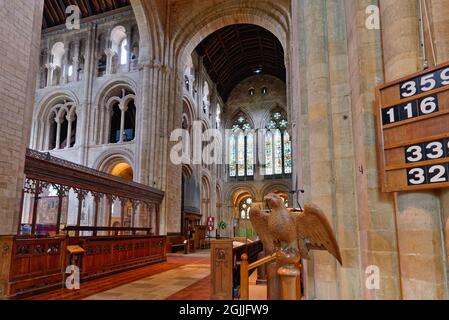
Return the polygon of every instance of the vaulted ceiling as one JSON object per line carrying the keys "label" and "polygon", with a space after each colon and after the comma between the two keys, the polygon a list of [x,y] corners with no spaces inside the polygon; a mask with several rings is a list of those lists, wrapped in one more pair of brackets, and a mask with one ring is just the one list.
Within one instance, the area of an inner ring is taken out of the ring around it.
{"label": "vaulted ceiling", "polygon": [[80,8],[81,14],[81,18],[97,15],[103,13],[130,5],[130,0],[45,0],[44,5],[44,10],[43,29],[49,28],[60,25],[65,24],[68,15],[65,12],[66,8],[71,5],[76,5]]}
{"label": "vaulted ceiling", "polygon": [[199,55],[203,57],[204,64],[212,80],[217,84],[217,88],[223,100],[226,101],[234,87],[243,80],[251,76],[263,74],[274,76],[284,81],[286,78],[286,73],[283,48],[279,40],[272,33],[265,29],[255,25],[247,24],[236,24],[224,28],[217,31],[209,36],[198,46],[196,50]]}

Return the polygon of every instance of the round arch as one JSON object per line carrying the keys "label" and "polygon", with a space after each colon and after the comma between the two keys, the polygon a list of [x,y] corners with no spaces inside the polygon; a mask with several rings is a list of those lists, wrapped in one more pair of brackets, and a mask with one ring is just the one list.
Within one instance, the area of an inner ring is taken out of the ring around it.
{"label": "round arch", "polygon": [[113,150],[107,151],[100,156],[94,163],[93,167],[102,172],[111,173],[113,168],[117,165],[121,163],[126,163],[132,167],[134,172],[134,165],[133,167],[134,161],[133,162],[134,155],[130,151],[124,149],[120,150]]}
{"label": "round arch", "polygon": [[201,213],[204,217],[202,218],[210,216],[212,214],[211,209],[211,195],[212,191],[211,182],[210,176],[205,173],[204,172],[201,178]]}
{"label": "round arch", "polygon": [[148,64],[155,61],[162,61],[163,53],[163,42],[164,38],[162,30],[165,30],[162,26],[161,22],[156,14],[157,10],[153,1],[139,0],[130,0],[134,13],[136,19],[140,37],[139,48],[139,63]]}
{"label": "round arch", "polygon": [[257,200],[258,194],[256,189],[251,185],[243,183],[238,183],[236,184],[235,184],[230,188],[224,192],[224,199],[228,199],[230,205],[235,205],[236,198],[241,194],[246,192],[246,193],[250,194],[253,198]]}
{"label": "round arch", "polygon": [[290,189],[288,185],[286,184],[280,183],[277,183],[273,184],[269,184],[265,186],[264,187],[261,191],[260,193],[260,197],[262,198],[266,195],[270,193],[276,193],[280,192],[288,194],[290,191]]}
{"label": "round arch", "polygon": [[197,118],[197,116],[195,108],[195,104],[192,98],[186,95],[184,95],[183,98],[183,113],[187,115],[189,123],[192,124]]}
{"label": "round arch", "polygon": [[43,97],[38,101],[34,110],[31,139],[30,142],[30,146],[35,149],[44,150],[48,141],[44,142],[48,139],[50,129],[49,124],[49,119],[51,114],[54,113],[54,107],[58,105],[65,105],[66,107],[62,108],[69,113],[67,107],[70,106],[70,111],[74,117],[77,111],[77,106],[79,106],[79,100],[77,96],[73,91],[67,90],[59,90],[56,92],[52,92]]}
{"label": "round arch", "polygon": [[46,114],[50,112],[48,106],[53,105],[65,100],[70,101],[77,106],[79,105],[79,100],[77,96],[73,91],[67,90],[58,90],[60,91],[50,93],[45,96],[38,101],[36,105],[35,111],[36,119],[42,119]]}
{"label": "round arch", "polygon": [[174,37],[175,58],[181,70],[188,62],[188,57],[194,50],[207,36],[224,27],[235,24],[253,24],[264,28],[274,34],[279,40],[284,48],[284,52],[288,52],[288,37],[290,22],[290,14],[287,8],[269,1],[263,0],[248,4],[248,7],[242,7],[241,2],[237,0],[229,0],[219,5],[211,7],[194,16],[178,29],[181,30]]}
{"label": "round arch", "polygon": [[182,167],[182,171],[183,177],[191,177],[193,174],[193,170],[194,172],[192,165],[188,164],[184,164]]}
{"label": "round arch", "polygon": [[111,92],[115,89],[122,87],[126,87],[130,90],[136,95],[138,86],[131,78],[125,77],[119,77],[111,80],[102,85],[97,92],[98,92],[96,97],[94,100],[94,105],[98,106],[102,104],[102,103],[106,103],[106,101],[104,101],[110,92]]}

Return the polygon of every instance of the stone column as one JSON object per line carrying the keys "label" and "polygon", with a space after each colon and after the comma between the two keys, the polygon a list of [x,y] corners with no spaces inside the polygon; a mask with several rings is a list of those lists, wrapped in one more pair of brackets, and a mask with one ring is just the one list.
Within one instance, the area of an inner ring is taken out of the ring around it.
{"label": "stone column", "polygon": [[131,71],[131,65],[132,47],[132,34],[130,29],[127,33],[127,44],[126,48],[127,52],[127,58],[126,71],[129,72]]}
{"label": "stone column", "polygon": [[51,127],[53,120],[52,118],[45,120],[44,134],[43,141],[42,147],[43,145],[43,150],[49,150],[50,146],[50,135]]}
{"label": "stone column", "polygon": [[79,40],[77,40],[74,45],[74,55],[72,58],[73,73],[72,74],[72,81],[77,82],[79,79],[78,75],[79,61]]}
{"label": "stone column", "polygon": [[[78,128],[76,136],[76,143],[79,148],[79,155],[80,163],[88,165],[88,158],[89,137],[94,135],[95,131],[90,131],[88,126],[91,122],[92,104],[92,100],[94,99],[93,90],[93,84],[97,72],[95,55],[96,49],[95,45],[97,34],[97,26],[94,22],[89,25],[86,47],[85,50],[85,59],[84,63],[85,67],[83,81],[84,90],[83,91],[82,105],[77,107],[77,124]],[[92,130],[99,129],[92,126]]]}
{"label": "stone column", "polygon": [[[375,119],[373,104],[375,97],[375,87],[383,82],[383,76],[381,42],[380,30],[366,28],[367,10],[367,5],[378,5],[377,1],[345,1],[346,17],[346,27],[348,38],[349,77],[351,90],[350,94],[352,109],[352,124],[355,164],[356,199],[358,237],[354,238],[348,237],[348,242],[352,239],[359,242],[360,250],[360,267],[361,299],[397,299],[401,297],[397,253],[393,198],[390,194],[380,193],[379,175],[377,157],[377,145]],[[366,286],[367,275],[365,272],[369,266],[377,266],[380,270],[380,289],[371,289]]]}
{"label": "stone column", "polygon": [[101,143],[108,144],[110,141],[110,134],[111,126],[112,112],[111,108],[106,109],[106,107],[105,106],[102,110],[102,119],[104,128],[105,128],[103,136],[103,142]]}
{"label": "stone column", "polygon": [[146,88],[140,91],[137,98],[138,104],[136,148],[136,155],[137,163],[136,174],[139,182],[165,191],[166,195],[160,211],[160,230],[165,231],[179,233],[181,224],[181,201],[179,197],[181,188],[182,166],[175,166],[171,163],[169,155],[172,143],[169,142],[170,135],[174,127],[181,127],[182,97],[182,82],[176,75],[174,70],[156,61],[149,61],[141,60],[140,68],[140,80],[141,88]]}
{"label": "stone column", "polygon": [[[330,98],[329,93],[330,85],[329,78],[328,41],[325,22],[326,18],[326,2],[322,0],[305,0],[304,4],[306,56],[307,62],[306,72],[307,80],[307,95],[309,111],[308,117],[309,125],[309,143],[314,146],[310,149],[310,157],[308,161],[308,169],[312,177],[310,187],[306,195],[311,201],[318,204],[326,213],[332,226],[334,222],[334,195],[335,179],[332,155],[332,125],[330,121]],[[326,252],[314,252],[314,269],[316,297],[320,299],[338,299],[338,293],[336,267],[335,259]]]}
{"label": "stone column", "polygon": [[330,129],[330,146],[333,163],[332,167],[334,177],[333,196],[334,228],[344,263],[342,267],[334,260],[337,266],[337,274],[339,295],[340,299],[351,300],[359,298],[361,294],[360,267],[360,248],[358,240],[358,216],[355,193],[356,187],[354,179],[355,165],[355,156],[353,134],[351,102],[350,96],[351,90],[349,79],[348,42],[346,28],[345,5],[347,0],[327,0],[326,5],[327,37],[330,90],[330,109],[329,113]]}
{"label": "stone column", "polygon": [[113,58],[116,54],[112,49],[109,48],[105,50],[105,53],[107,57],[107,61],[106,72],[107,75],[111,75],[113,70],[113,64],[112,66]]}
{"label": "stone column", "polygon": [[433,26],[433,39],[432,39],[436,53],[436,64],[444,63],[449,60],[449,5],[447,0],[429,0],[431,1],[426,1],[427,5],[426,9],[432,26]]}
{"label": "stone column", "polygon": [[[436,54],[436,64],[441,64],[449,61],[449,6],[447,0],[432,0],[427,2],[427,8],[433,32],[431,41],[433,41]],[[446,271],[448,267],[449,254],[448,250],[449,246],[449,190],[444,188],[441,192],[442,222],[442,228],[445,235],[445,239]]]}
{"label": "stone column", "polygon": [[63,47],[67,48],[63,58],[62,60],[62,64],[60,67],[61,71],[61,75],[62,79],[60,84],[67,84],[69,81],[68,71],[69,67],[68,63],[69,63],[68,51],[68,47],[65,43]]}
{"label": "stone column", "polygon": [[[19,222],[22,190],[24,181],[24,173],[25,152],[29,143],[36,86],[36,76],[39,64],[39,59],[43,5],[44,0],[38,0],[25,3],[17,1],[2,1],[0,13],[0,46],[4,52],[0,56],[0,87],[9,94],[0,96],[2,108],[0,108],[0,144],[2,148],[2,157],[0,163],[0,245],[2,251],[0,258],[0,299],[5,298],[9,293],[8,285],[12,254],[12,235],[16,235]],[[20,61],[24,64],[19,68],[16,61]]]}
{"label": "stone column", "polygon": [[51,86],[53,86],[53,80],[54,72],[56,67],[51,63],[49,63],[45,65],[45,69],[46,67],[48,71],[47,74],[47,83],[46,87]]}
{"label": "stone column", "polygon": [[71,146],[72,127],[74,120],[73,116],[71,116],[67,115],[66,118],[68,122],[67,137],[67,141],[65,149],[69,149]]}
{"label": "stone column", "polygon": [[120,138],[119,143],[123,143],[124,141],[125,120],[125,116],[127,109],[128,111],[128,106],[121,102],[119,105],[119,107],[121,111],[121,115],[120,132]]}
{"label": "stone column", "polygon": [[56,137],[55,149],[57,150],[61,149],[60,148],[61,140],[60,142],[61,134],[61,127],[63,120],[63,119],[56,117],[55,120],[57,126]]}
{"label": "stone column", "polygon": [[[441,210],[439,198],[437,192],[420,192],[398,193],[397,198],[397,210],[396,214],[398,233],[398,238],[402,285],[403,299],[447,299],[447,293],[443,246],[443,240],[441,236]],[[380,0],[385,75],[385,81],[388,82],[418,71],[423,67],[420,61],[419,20],[417,4],[415,1],[403,0]]]}

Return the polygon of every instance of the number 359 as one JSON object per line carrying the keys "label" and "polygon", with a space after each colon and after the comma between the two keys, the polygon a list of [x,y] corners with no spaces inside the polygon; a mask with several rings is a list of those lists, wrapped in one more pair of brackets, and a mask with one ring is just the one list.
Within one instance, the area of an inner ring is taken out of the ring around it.
{"label": "number 359", "polygon": [[405,82],[400,85],[400,93],[401,99],[407,98],[436,89],[443,86],[449,85],[449,68],[445,68],[445,69],[424,75],[413,80]]}

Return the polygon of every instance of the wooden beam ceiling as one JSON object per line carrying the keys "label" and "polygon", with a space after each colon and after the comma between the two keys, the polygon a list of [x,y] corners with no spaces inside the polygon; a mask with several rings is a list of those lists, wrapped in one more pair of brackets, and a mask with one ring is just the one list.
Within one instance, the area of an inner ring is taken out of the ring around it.
{"label": "wooden beam ceiling", "polygon": [[80,8],[81,14],[81,18],[86,18],[124,7],[130,6],[130,0],[45,0],[44,6],[43,29],[49,28],[65,24],[67,16],[65,12],[66,8],[71,5],[76,5]]}
{"label": "wooden beam ceiling", "polygon": [[218,90],[224,101],[227,101],[229,95],[234,87],[243,80],[253,75],[257,75],[256,70],[260,69],[262,74],[266,74],[274,76],[284,81],[286,78],[286,71],[284,61],[284,51],[282,46],[278,39],[269,31],[256,25],[244,24],[236,24],[221,29],[212,34],[203,41],[196,49],[197,53],[203,58],[204,64],[211,78],[217,85]]}

